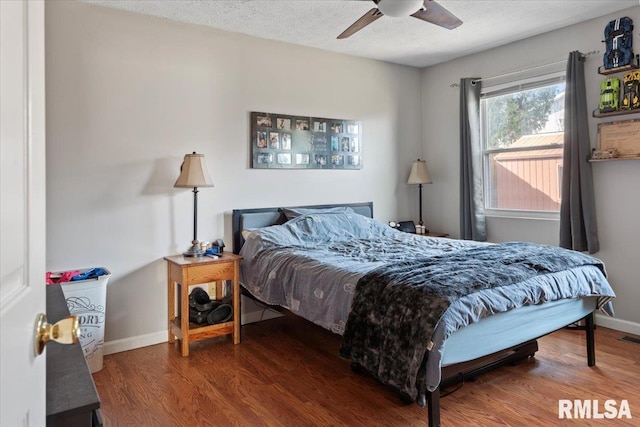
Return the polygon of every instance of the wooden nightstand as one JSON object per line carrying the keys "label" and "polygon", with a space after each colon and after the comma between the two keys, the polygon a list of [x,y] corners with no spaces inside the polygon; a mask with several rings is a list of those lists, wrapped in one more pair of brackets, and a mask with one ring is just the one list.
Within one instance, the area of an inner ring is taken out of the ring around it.
{"label": "wooden nightstand", "polygon": [[448,233],[444,233],[432,231],[430,231],[426,234],[418,234],[416,235],[431,237],[448,237],[449,235]]}
{"label": "wooden nightstand", "polygon": [[425,236],[434,237],[447,237],[450,235],[447,233],[437,232],[433,231],[429,231]]}
{"label": "wooden nightstand", "polygon": [[[176,339],[180,340],[182,356],[189,356],[189,343],[222,335],[233,334],[234,345],[240,343],[240,301],[239,278],[239,264],[242,257],[238,255],[224,253],[217,259],[209,257],[185,257],[181,255],[164,257],[168,264],[168,311],[169,343],[174,343]],[[228,280],[232,282],[233,318],[228,322],[212,325],[200,325],[189,322],[189,286]],[[179,290],[176,295],[176,286]]]}

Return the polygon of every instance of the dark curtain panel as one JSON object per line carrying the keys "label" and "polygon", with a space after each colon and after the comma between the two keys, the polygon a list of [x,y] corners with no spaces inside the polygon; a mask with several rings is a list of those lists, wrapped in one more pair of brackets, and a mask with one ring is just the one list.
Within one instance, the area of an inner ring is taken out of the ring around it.
{"label": "dark curtain panel", "polygon": [[597,232],[595,206],[591,165],[587,160],[590,154],[591,148],[588,125],[588,114],[586,98],[583,57],[579,51],[570,52],[567,64],[565,98],[565,122],[563,160],[562,193],[560,216],[560,247],[593,253],[599,251],[599,244]]}
{"label": "dark curtain panel", "polygon": [[481,81],[473,82],[479,78],[462,78],[460,82],[460,148],[461,152],[460,165],[460,233],[461,239],[486,241],[486,228],[484,212],[483,183],[482,154],[480,135],[480,103]]}

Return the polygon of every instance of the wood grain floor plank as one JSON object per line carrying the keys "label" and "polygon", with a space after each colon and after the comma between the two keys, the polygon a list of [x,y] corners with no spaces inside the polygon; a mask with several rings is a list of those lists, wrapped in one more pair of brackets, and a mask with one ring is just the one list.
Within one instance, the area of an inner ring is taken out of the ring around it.
{"label": "wood grain floor plank", "polygon": [[[397,393],[367,376],[353,372],[349,362],[338,357],[339,337],[298,318],[287,316],[280,318],[244,326],[242,344],[234,345],[229,337],[220,337],[191,344],[189,358],[182,358],[174,345],[162,344],[106,356],[103,369],[93,375],[102,403],[101,413],[106,426],[196,427],[201,426],[427,426],[427,409],[401,403]],[[640,426],[640,345],[619,339],[625,334],[598,326],[596,330],[596,367],[587,367],[583,331],[560,330],[539,340],[540,349],[534,358],[484,374],[441,400],[443,426],[480,426],[484,427],[519,426]],[[558,399],[628,400],[633,420],[558,420]]]}

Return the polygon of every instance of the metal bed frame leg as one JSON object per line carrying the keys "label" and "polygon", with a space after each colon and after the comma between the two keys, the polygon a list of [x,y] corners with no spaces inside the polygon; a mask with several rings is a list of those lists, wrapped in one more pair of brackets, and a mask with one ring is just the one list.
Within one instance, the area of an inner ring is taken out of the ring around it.
{"label": "metal bed frame leg", "polygon": [[441,427],[440,418],[440,389],[438,386],[433,392],[427,391],[426,393],[428,409],[428,423],[429,427]]}
{"label": "metal bed frame leg", "polygon": [[[426,398],[428,409],[428,423],[429,427],[441,427],[440,416],[440,386],[431,392],[426,391]],[[595,327],[594,318],[594,314],[592,311],[589,315],[585,316],[586,326],[585,325],[588,366],[592,367],[596,365],[595,356],[595,346],[594,333]],[[536,351],[537,349],[537,342],[536,344]]]}
{"label": "metal bed frame leg", "polygon": [[592,367],[596,365],[595,354],[595,350],[594,331],[595,327],[594,322],[594,315],[592,311],[591,313],[585,317],[586,323],[586,342],[587,352],[588,366]]}

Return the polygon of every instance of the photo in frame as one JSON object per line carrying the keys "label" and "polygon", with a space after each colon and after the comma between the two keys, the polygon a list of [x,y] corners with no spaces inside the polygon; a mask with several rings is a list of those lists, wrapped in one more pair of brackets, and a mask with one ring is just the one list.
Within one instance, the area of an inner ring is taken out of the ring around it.
{"label": "photo in frame", "polygon": [[315,117],[259,112],[250,112],[250,120],[251,168],[268,169],[350,169],[357,170],[363,167],[362,156],[363,146],[361,121],[355,120]]}

